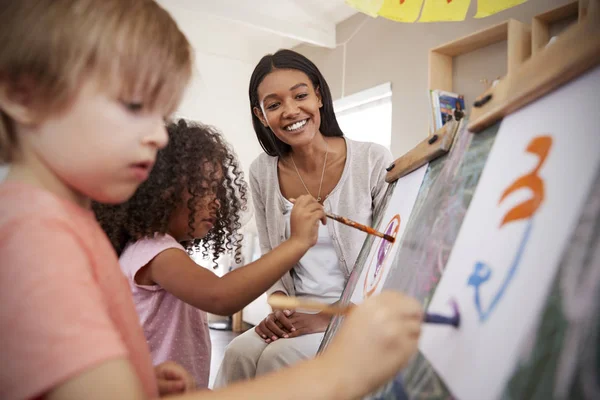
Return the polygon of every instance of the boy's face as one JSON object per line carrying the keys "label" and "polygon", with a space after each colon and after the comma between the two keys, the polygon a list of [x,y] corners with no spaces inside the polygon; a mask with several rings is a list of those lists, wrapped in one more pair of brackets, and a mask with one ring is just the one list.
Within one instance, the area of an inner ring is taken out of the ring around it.
{"label": "boy's face", "polygon": [[19,136],[25,139],[38,160],[57,178],[56,184],[63,184],[84,202],[90,198],[99,202],[112,203],[122,202],[128,199],[148,176],[153,164],[158,150],[166,145],[168,138],[162,115],[155,111],[150,111],[137,99],[117,99],[102,91],[91,79],[84,84],[71,105],[63,112],[50,116],[37,125],[25,128],[25,134]]}

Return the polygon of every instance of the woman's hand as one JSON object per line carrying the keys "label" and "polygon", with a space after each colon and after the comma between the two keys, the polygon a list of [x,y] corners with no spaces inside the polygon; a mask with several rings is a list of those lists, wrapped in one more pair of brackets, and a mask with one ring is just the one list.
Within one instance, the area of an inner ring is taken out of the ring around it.
{"label": "woman's hand", "polygon": [[291,338],[314,333],[325,332],[331,319],[331,315],[323,314],[325,313],[309,314],[297,312],[290,316],[289,320],[295,328],[295,332],[290,332],[288,336]]}
{"label": "woman's hand", "polygon": [[280,338],[287,338],[296,331],[296,329],[289,318],[293,313],[293,311],[287,310],[274,310],[274,312],[270,314],[255,327],[255,332],[264,339],[267,344]]}

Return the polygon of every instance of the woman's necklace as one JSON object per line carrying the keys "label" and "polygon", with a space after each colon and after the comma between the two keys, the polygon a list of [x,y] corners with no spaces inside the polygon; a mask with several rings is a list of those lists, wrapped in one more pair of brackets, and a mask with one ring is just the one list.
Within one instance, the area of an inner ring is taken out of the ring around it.
{"label": "woman's necklace", "polygon": [[[317,202],[321,203],[321,189],[322,185],[327,162],[328,150],[328,143],[326,140],[326,149],[323,167],[322,172],[322,174],[319,186],[318,194],[316,198]],[[292,154],[290,154],[291,159],[294,167],[299,178],[301,182],[308,194],[314,197],[310,192],[308,188],[303,180],[295,163]]]}

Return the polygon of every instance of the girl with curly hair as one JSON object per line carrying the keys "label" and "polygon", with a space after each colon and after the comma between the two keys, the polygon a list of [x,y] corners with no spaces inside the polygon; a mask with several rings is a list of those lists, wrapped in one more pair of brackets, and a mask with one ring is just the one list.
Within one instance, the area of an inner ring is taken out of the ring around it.
{"label": "girl with curly hair", "polygon": [[230,315],[238,311],[262,294],[296,263],[316,241],[319,220],[325,221],[322,207],[309,196],[298,198],[292,213],[292,235],[290,239],[258,261],[220,277],[208,269],[199,267],[188,255],[199,249],[206,256],[210,253],[215,259],[226,250],[240,251],[240,212],[246,208],[247,188],[233,152],[214,128],[183,120],[168,125],[169,144],[158,153],[155,165],[147,181],[142,184],[130,200],[118,206],[94,204],[96,215],[120,257],[121,267],[129,281],[138,313],[155,363],[173,360],[190,371],[199,387],[208,387],[211,351],[206,312],[222,315]]}

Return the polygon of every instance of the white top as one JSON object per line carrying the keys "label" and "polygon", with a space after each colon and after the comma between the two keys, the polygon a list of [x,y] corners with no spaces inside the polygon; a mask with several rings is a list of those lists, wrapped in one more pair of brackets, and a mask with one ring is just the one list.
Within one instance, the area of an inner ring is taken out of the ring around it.
{"label": "white top", "polygon": [[[345,285],[346,279],[345,274],[339,262],[328,228],[320,223],[317,242],[314,246],[309,249],[292,270],[292,276],[294,284],[296,296],[331,304],[339,300]],[[291,210],[294,205],[285,198],[287,208],[284,212],[286,222],[285,231],[285,236],[287,240],[290,236],[290,222]]]}

